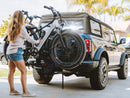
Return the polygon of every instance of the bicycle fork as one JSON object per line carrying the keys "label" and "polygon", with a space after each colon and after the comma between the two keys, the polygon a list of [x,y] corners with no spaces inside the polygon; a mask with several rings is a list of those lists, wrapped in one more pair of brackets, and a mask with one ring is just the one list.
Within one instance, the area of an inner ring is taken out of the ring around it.
{"label": "bicycle fork", "polygon": [[67,48],[67,47],[63,39],[62,32],[61,34],[62,30],[59,28],[57,28],[57,32],[60,38],[61,44],[64,50],[68,49]]}

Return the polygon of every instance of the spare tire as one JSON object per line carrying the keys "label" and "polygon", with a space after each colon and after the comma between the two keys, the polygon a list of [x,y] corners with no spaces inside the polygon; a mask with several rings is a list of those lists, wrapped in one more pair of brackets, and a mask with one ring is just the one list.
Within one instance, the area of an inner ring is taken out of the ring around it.
{"label": "spare tire", "polygon": [[71,31],[67,31],[63,33],[62,32],[63,41],[64,41],[67,48],[67,50],[63,48],[59,37],[58,35],[53,39],[50,52],[51,52],[50,55],[50,56],[52,59],[56,64],[57,66],[58,64],[60,68],[68,70],[72,70],[76,68],[81,64],[85,57],[86,53],[85,50],[86,52],[86,48],[85,43],[82,37],[78,34]]}

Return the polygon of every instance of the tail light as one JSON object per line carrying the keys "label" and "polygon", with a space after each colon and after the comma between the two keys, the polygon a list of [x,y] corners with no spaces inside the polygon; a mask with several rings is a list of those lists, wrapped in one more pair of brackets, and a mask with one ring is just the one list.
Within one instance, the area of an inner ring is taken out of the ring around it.
{"label": "tail light", "polygon": [[86,53],[92,52],[91,51],[91,40],[85,40],[86,48]]}

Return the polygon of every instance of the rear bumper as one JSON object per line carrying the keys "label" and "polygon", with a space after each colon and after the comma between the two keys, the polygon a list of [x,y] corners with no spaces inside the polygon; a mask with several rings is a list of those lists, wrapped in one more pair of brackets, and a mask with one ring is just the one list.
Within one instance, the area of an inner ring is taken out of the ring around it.
{"label": "rear bumper", "polygon": [[99,61],[83,61],[81,65],[82,65],[82,68],[83,66],[86,70],[91,71],[96,68],[98,67],[99,63]]}

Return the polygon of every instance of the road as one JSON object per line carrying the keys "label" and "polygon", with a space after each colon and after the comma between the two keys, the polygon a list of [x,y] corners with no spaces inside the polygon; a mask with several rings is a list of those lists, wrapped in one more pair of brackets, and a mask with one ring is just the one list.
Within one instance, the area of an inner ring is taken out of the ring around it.
{"label": "road", "polygon": [[[38,84],[34,81],[33,76],[28,76],[27,86],[28,86],[29,91],[37,94],[37,97],[35,98],[117,98],[130,98],[130,58],[129,60],[129,74],[127,80],[119,80],[117,77],[117,76],[116,72],[110,72],[109,75],[109,82],[107,86],[104,90],[95,90],[91,89],[90,83],[88,77],[87,79],[82,77],[78,77],[74,76],[75,75],[69,77],[65,77],[65,87],[63,90],[61,87],[61,75],[55,75],[49,85]],[[0,98],[21,98],[21,96],[10,96],[8,95],[9,91],[9,87],[6,76],[5,78],[0,78]],[[15,87],[18,91],[22,92],[22,90],[20,82],[20,77],[15,77]]]}

